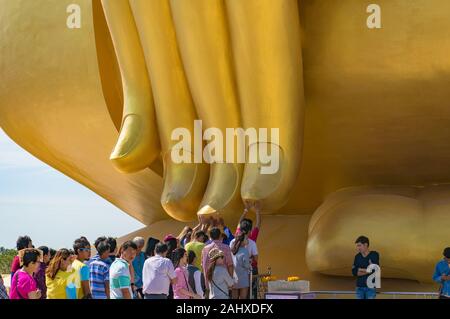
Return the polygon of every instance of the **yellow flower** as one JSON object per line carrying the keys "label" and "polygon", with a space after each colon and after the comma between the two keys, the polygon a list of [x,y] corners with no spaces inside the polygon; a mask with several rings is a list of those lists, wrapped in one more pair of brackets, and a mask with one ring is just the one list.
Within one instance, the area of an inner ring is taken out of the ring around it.
{"label": "yellow flower", "polygon": [[265,283],[269,281],[273,281],[277,280],[277,277],[275,276],[265,276],[261,278],[261,281]]}

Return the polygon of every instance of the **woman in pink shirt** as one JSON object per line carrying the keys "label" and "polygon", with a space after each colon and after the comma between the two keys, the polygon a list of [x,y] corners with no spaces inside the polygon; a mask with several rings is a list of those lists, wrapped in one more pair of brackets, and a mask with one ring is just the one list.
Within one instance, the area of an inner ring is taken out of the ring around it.
{"label": "woman in pink shirt", "polygon": [[188,282],[188,273],[186,269],[187,263],[187,253],[185,249],[181,248],[177,248],[173,253],[173,260],[175,271],[177,278],[176,283],[173,285],[174,299],[203,299],[199,294],[194,293]]}
{"label": "woman in pink shirt", "polygon": [[41,291],[37,288],[37,284],[33,276],[33,274],[37,272],[40,266],[40,261],[41,257],[40,252],[36,249],[32,249],[28,248],[24,250],[22,259],[23,263],[23,267],[15,272],[14,276],[12,277],[11,282],[10,299],[41,299]]}
{"label": "woman in pink shirt", "polygon": [[21,250],[28,248],[33,248],[32,241],[30,237],[28,236],[21,236],[17,239],[16,246],[18,253],[18,255],[14,257],[14,258],[11,265],[11,278],[13,277],[15,272],[21,268],[19,255]]}

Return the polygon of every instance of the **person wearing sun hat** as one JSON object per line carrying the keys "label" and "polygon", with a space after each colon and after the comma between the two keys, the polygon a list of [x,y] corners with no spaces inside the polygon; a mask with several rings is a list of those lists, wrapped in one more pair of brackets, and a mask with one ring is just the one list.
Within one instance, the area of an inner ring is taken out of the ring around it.
{"label": "person wearing sun hat", "polygon": [[229,299],[230,297],[229,291],[233,286],[236,282],[234,278],[230,275],[227,269],[224,264],[225,256],[224,252],[219,249],[214,247],[208,253],[209,265],[206,271],[206,276],[208,280],[209,292],[209,299]]}
{"label": "person wearing sun hat", "polygon": [[232,276],[234,272],[234,265],[233,261],[230,247],[222,242],[222,233],[220,229],[216,227],[210,228],[209,234],[212,240],[212,242],[204,247],[202,251],[202,268],[204,272],[205,276],[205,283],[208,288],[207,270],[209,267],[210,261],[209,257],[209,253],[212,249],[216,248],[223,252],[224,256],[224,265],[228,271],[229,275]]}

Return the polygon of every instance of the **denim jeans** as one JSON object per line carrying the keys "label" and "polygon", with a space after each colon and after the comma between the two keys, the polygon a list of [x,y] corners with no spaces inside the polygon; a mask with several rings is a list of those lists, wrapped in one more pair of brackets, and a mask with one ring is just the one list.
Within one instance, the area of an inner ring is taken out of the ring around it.
{"label": "denim jeans", "polygon": [[356,298],[359,299],[375,299],[376,297],[376,290],[375,288],[361,287],[357,287],[356,290]]}

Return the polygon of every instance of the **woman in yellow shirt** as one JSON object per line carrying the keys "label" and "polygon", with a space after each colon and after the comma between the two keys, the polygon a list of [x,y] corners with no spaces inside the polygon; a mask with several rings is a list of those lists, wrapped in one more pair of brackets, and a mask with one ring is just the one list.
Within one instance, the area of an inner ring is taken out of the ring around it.
{"label": "woman in yellow shirt", "polygon": [[46,274],[47,295],[47,299],[76,299],[76,287],[74,283],[75,279],[75,271],[70,267],[73,261],[76,256],[73,256],[68,249],[60,249],[50,263],[47,269]]}

